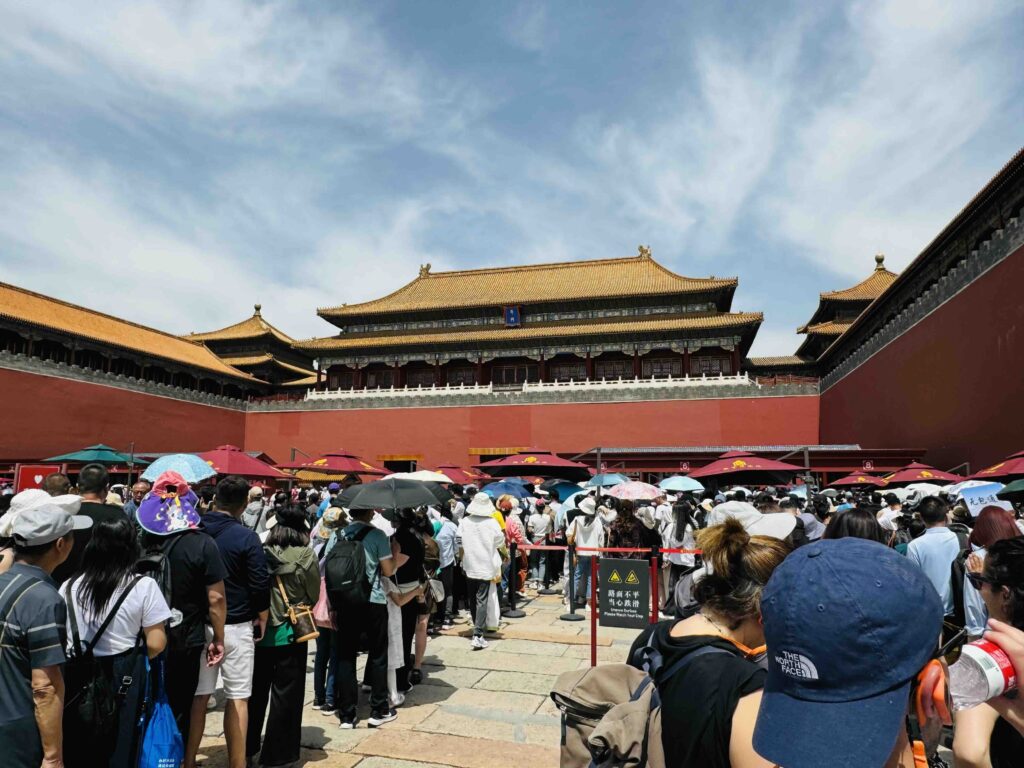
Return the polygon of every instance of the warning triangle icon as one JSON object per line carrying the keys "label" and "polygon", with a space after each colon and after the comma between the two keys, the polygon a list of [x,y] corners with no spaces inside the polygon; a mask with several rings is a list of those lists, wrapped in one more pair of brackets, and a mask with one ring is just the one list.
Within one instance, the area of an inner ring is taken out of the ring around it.
{"label": "warning triangle icon", "polygon": [[630,571],[626,579],[627,584],[635,585],[640,583],[635,571]]}
{"label": "warning triangle icon", "polygon": [[609,582],[614,584],[618,584],[622,583],[622,579],[620,575],[617,570],[613,570],[609,578]]}

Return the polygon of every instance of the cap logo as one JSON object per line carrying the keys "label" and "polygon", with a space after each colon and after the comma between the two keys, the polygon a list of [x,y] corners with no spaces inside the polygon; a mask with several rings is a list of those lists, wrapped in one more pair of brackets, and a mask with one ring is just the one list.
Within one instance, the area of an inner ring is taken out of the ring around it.
{"label": "cap logo", "polygon": [[781,651],[780,655],[775,655],[775,661],[779,666],[782,672],[787,675],[794,678],[808,680],[818,680],[819,676],[815,666],[811,660],[804,655],[787,651]]}

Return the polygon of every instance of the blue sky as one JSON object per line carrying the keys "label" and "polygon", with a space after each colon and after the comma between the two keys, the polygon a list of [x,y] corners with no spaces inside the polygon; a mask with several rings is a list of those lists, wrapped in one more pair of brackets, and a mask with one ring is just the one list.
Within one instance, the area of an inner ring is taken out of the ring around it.
{"label": "blue sky", "polygon": [[702,3],[636,2],[381,2],[367,3],[109,0],[84,3],[0,1],[0,279],[174,332],[212,329],[243,319],[258,300],[269,320],[296,337],[331,334],[333,327],[316,317],[314,308],[373,298],[408,282],[422,262],[443,269],[629,255],[649,243],[655,258],[683,275],[740,276],[734,308],[767,315],[753,354],[792,354],[820,291],[850,286],[869,273],[880,249],[893,269],[903,268],[1024,142],[1024,6],[1014,2]]}

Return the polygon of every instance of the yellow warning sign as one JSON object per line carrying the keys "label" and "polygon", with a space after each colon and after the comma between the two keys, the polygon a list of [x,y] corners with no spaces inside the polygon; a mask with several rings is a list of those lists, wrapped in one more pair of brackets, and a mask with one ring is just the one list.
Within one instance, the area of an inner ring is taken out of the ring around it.
{"label": "yellow warning sign", "polygon": [[[611,575],[609,578],[609,582],[614,584],[618,584],[622,583],[622,579],[617,570],[613,570]],[[631,573],[630,575],[635,579],[635,575]]]}
{"label": "yellow warning sign", "polygon": [[626,579],[627,584],[635,585],[640,583],[635,571],[630,571]]}

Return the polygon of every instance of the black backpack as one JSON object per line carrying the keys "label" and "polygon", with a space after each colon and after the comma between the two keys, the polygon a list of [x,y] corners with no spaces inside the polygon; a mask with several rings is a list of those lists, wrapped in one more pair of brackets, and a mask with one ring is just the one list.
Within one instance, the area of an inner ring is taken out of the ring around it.
{"label": "black backpack", "polygon": [[964,627],[966,623],[966,618],[964,594],[964,588],[966,569],[966,563],[971,551],[961,551],[951,564],[951,586],[953,601],[953,622],[959,627]]}
{"label": "black backpack", "polygon": [[[129,676],[115,682],[110,672],[98,663],[94,653],[94,649],[134,587],[143,577],[137,574],[115,602],[94,636],[83,648],[71,593],[72,580],[66,582],[63,596],[67,605],[72,637],[71,652],[64,671],[66,682],[65,717],[76,722],[80,728],[102,741],[115,737],[119,720],[118,713],[120,705],[133,681]],[[140,651],[145,652],[144,643]]]}
{"label": "black backpack", "polygon": [[169,546],[162,540],[159,548],[150,549],[137,563],[135,570],[138,574],[149,576],[156,581],[171,611],[171,617],[168,621],[168,645],[170,649],[183,649],[186,636],[189,628],[183,625],[183,613],[172,604],[173,583],[170,554],[184,536],[189,535],[190,531],[174,534]]}
{"label": "black backpack", "polygon": [[[329,602],[335,611],[368,604],[372,589],[372,584],[366,573],[366,554],[362,542],[375,528],[366,524],[363,529],[350,538],[341,536],[325,559],[324,568],[325,585]],[[380,578],[379,565],[374,581]]]}

